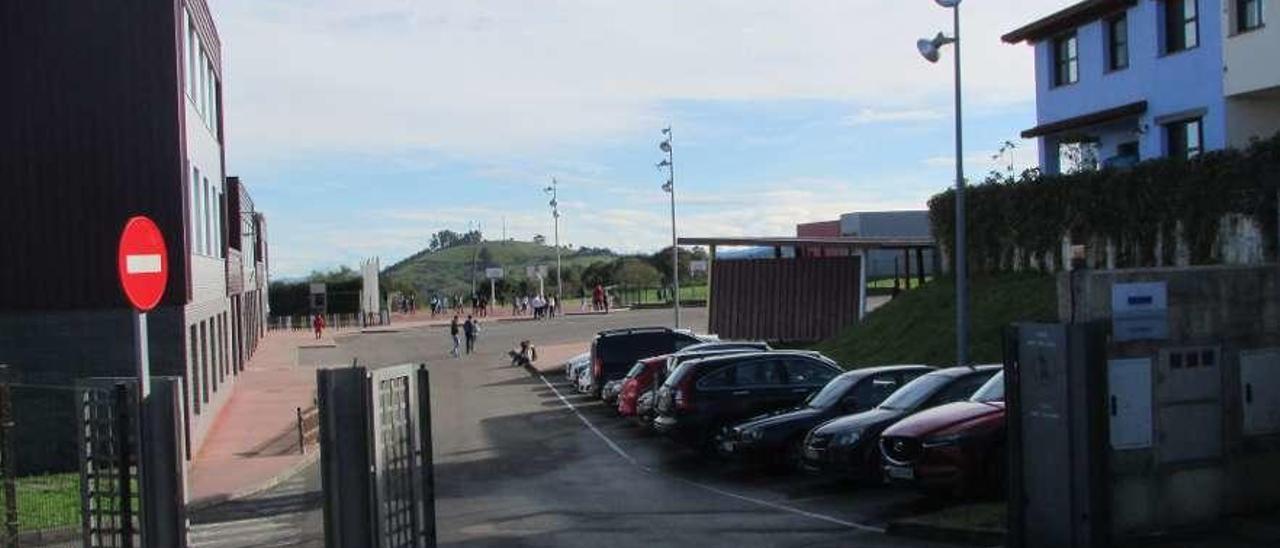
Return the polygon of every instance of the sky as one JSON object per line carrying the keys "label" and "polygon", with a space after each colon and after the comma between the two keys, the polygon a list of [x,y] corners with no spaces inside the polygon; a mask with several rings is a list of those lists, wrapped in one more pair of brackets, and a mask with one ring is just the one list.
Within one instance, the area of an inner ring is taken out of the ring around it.
{"label": "sky", "polygon": [[[672,127],[679,234],[688,236],[793,235],[796,223],[834,219],[850,211],[919,209],[954,180],[952,48],[947,47],[939,64],[928,64],[916,51],[915,40],[951,29],[951,12],[928,0],[351,0],[209,0],[223,45],[227,172],[241,177],[267,221],[273,277],[295,277],[378,256],[386,266],[425,247],[434,231],[480,226],[488,238],[530,239],[537,233],[552,239],[552,219],[544,189],[554,176],[560,184],[561,244],[650,253],[671,243],[670,204],[659,169],[661,128]],[[961,6],[966,175],[971,179],[1012,164],[1018,170],[1035,165],[1036,145],[1017,136],[1035,123],[1032,49],[999,41],[1000,34],[1070,4],[1072,0],[969,0]],[[991,158],[1006,139],[1018,146],[998,160]]]}

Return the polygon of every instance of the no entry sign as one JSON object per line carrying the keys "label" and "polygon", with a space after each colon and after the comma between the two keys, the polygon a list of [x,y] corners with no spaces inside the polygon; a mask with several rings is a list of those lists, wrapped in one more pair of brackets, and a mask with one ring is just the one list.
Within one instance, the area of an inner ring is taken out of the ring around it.
{"label": "no entry sign", "polygon": [[166,288],[168,273],[167,252],[162,235],[154,222],[145,216],[135,216],[128,221],[121,235],[118,251],[118,273],[124,293],[132,305],[141,312],[149,311],[157,305],[162,297]]}

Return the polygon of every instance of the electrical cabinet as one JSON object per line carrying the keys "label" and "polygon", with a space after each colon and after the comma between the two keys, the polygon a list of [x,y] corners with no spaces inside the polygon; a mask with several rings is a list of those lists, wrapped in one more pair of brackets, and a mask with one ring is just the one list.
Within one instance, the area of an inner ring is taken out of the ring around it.
{"label": "electrical cabinet", "polygon": [[1221,398],[1222,372],[1219,348],[1210,345],[1162,348],[1156,381],[1157,433],[1157,452],[1160,462],[1167,463],[1198,461],[1220,457],[1223,450],[1222,411]]}
{"label": "electrical cabinet", "polygon": [[1240,375],[1243,427],[1244,436],[1253,436],[1280,433],[1280,348],[1254,351],[1242,352],[1240,358]]}
{"label": "electrical cabinet", "polygon": [[1152,445],[1153,432],[1152,421],[1152,360],[1148,358],[1129,358],[1108,360],[1108,397],[1111,447],[1115,449],[1134,449],[1147,448]]}

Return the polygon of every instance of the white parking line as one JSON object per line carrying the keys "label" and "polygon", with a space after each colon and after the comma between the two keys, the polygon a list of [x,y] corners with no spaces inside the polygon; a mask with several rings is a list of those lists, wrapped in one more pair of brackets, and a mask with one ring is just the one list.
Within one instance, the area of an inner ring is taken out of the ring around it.
{"label": "white parking line", "polygon": [[640,463],[598,429],[540,373],[539,378],[555,395],[569,409],[598,437],[614,452],[634,466],[651,473],[664,475],[688,485],[729,498],[749,503],[854,529],[884,534],[885,528],[852,522],[834,517],[807,511],[786,505],[772,502],[730,492],[713,486],[663,473]]}

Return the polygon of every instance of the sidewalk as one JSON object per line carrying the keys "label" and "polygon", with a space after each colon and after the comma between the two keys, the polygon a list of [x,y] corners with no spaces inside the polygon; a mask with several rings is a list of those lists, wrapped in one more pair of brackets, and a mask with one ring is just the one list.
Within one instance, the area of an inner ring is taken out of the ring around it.
{"label": "sidewalk", "polygon": [[306,456],[299,453],[296,430],[296,409],[312,407],[315,387],[315,368],[295,366],[298,346],[333,345],[333,340],[327,337],[317,341],[309,332],[272,331],[262,340],[258,349],[241,374],[233,393],[210,428],[208,436],[189,467],[188,480],[189,499],[194,507],[249,494],[271,486],[293,471],[318,458],[318,448],[311,448]]}

